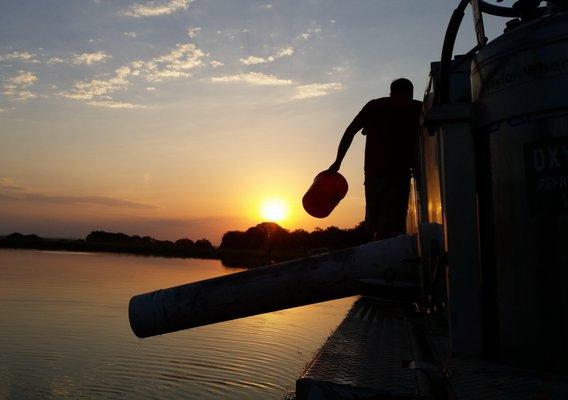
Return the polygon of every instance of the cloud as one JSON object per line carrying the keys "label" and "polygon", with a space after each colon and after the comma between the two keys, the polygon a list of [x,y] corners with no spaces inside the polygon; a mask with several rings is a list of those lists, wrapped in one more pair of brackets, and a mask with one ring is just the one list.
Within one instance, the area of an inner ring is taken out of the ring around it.
{"label": "cloud", "polygon": [[182,78],[191,76],[190,70],[203,66],[205,53],[192,43],[179,44],[169,52],[149,60],[138,60],[115,70],[114,76],[99,76],[94,79],[75,82],[70,90],[58,93],[67,98],[83,101],[90,105],[100,107],[130,109],[144,107],[141,105],[128,102],[115,101],[112,97],[115,93],[124,90],[130,85],[132,77],[138,76],[150,82],[159,82],[167,79]]}
{"label": "cloud", "polygon": [[20,70],[17,75],[12,76],[5,79],[6,84],[4,84],[3,89],[3,93],[7,96],[14,100],[23,101],[36,98],[40,96],[28,90],[23,90],[30,87],[34,85],[38,80],[37,76],[30,72]]}
{"label": "cloud", "polygon": [[101,51],[97,51],[99,52],[88,53],[76,54],[72,59],[72,63],[78,65],[89,65],[100,62],[105,62],[110,56],[105,53]]}
{"label": "cloud", "polygon": [[101,50],[97,52],[76,54],[69,58],[51,57],[46,63],[50,65],[61,64],[66,63],[64,64],[85,65],[89,65],[97,63],[103,63],[112,57]]}
{"label": "cloud", "polygon": [[287,47],[289,48],[282,49],[277,53],[276,57],[278,58],[286,56],[290,56],[294,54],[294,49],[291,47]]}
{"label": "cloud", "polygon": [[[258,57],[252,56],[250,56],[246,58],[241,58],[240,61],[245,65],[253,65],[265,63],[270,62],[267,58]],[[273,57],[268,57],[273,59],[271,60],[274,61]]]}
{"label": "cloud", "polygon": [[164,55],[155,58],[149,61],[134,61],[133,66],[140,69],[142,74],[148,82],[158,82],[164,79],[179,78],[192,76],[188,71],[204,65],[202,58],[206,54],[193,43],[187,43],[185,44],[178,44],[175,49]]}
{"label": "cloud", "polygon": [[224,63],[216,60],[212,60],[211,62],[210,60],[210,65],[214,68],[215,68],[219,67],[224,66]]}
{"label": "cloud", "polygon": [[30,72],[23,71],[19,71],[17,75],[8,78],[7,81],[12,84],[17,86],[26,87],[33,85],[38,79],[36,75]]}
{"label": "cloud", "polygon": [[198,36],[200,34],[201,28],[202,27],[197,27],[193,28],[189,28],[187,29],[187,33],[190,38],[194,38]]}
{"label": "cloud", "polygon": [[330,69],[332,70],[327,73],[329,75],[340,74],[347,71],[348,69],[347,67],[339,66],[335,66]]}
{"label": "cloud", "polygon": [[217,83],[243,83],[260,86],[260,85],[271,86],[287,86],[294,85],[295,94],[290,98],[298,100],[325,96],[333,92],[339,91],[343,89],[343,85],[339,82],[323,83],[317,83],[298,85],[292,80],[278,78],[277,76],[254,72],[248,72],[250,73],[245,73],[212,77],[210,82]]}
{"label": "cloud", "polygon": [[21,186],[15,184],[13,179],[6,177],[0,177],[0,189],[8,190],[19,191],[25,190],[25,188]]}
{"label": "cloud", "polygon": [[143,106],[138,104],[128,103],[130,102],[123,102],[111,100],[96,100],[92,101],[88,101],[87,104],[94,106],[101,107],[119,109],[126,109],[143,108]]}
{"label": "cloud", "polygon": [[24,90],[13,94],[12,97],[14,100],[25,101],[31,99],[35,99],[41,97],[36,93],[30,91]]}
{"label": "cloud", "polygon": [[15,61],[15,60],[24,62],[35,63],[40,63],[39,61],[35,59],[36,55],[28,52],[19,52],[15,51],[10,53],[0,55],[0,61]]}
{"label": "cloud", "polygon": [[293,97],[296,99],[304,99],[324,96],[332,92],[335,92],[343,89],[343,84],[336,82],[330,83],[317,83],[311,84],[301,85],[297,87],[297,94]]}
{"label": "cloud", "polygon": [[241,63],[245,65],[254,65],[258,64],[271,63],[280,58],[290,56],[294,54],[294,50],[292,47],[288,47],[282,49],[275,54],[267,57],[266,58],[262,57],[251,56],[244,58],[240,59]]}
{"label": "cloud", "polygon": [[298,36],[298,39],[308,40],[310,37],[321,32],[322,30],[320,26],[315,26],[317,27],[307,29],[306,31]]}
{"label": "cloud", "polygon": [[112,78],[106,79],[95,79],[88,81],[79,81],[75,83],[70,91],[59,93],[63,96],[72,99],[92,102],[94,106],[98,102],[111,100],[110,94],[114,93],[127,87],[129,83],[128,76],[134,73],[127,65],[115,70],[115,74]]}
{"label": "cloud", "polygon": [[77,204],[84,204],[101,205],[111,207],[119,207],[135,209],[156,209],[156,206],[120,199],[102,196],[66,196],[27,192],[19,194],[9,194],[0,192],[0,200],[17,201],[25,201],[64,205]]}
{"label": "cloud", "polygon": [[64,63],[67,61],[63,59],[58,57],[52,57],[46,62],[51,65],[55,64],[59,64]]}
{"label": "cloud", "polygon": [[231,75],[219,76],[211,78],[211,82],[218,83],[245,83],[253,85],[278,86],[292,85],[294,81],[279,78],[273,75],[269,75],[261,73],[253,72],[245,73]]}
{"label": "cloud", "polygon": [[75,196],[55,195],[45,194],[37,192],[23,192],[13,193],[12,191],[8,193],[4,192],[0,192],[0,200],[13,201],[21,201],[42,203],[63,205],[80,204],[100,205],[110,207],[115,207],[135,209],[156,209],[156,206],[115,198],[103,196]]}
{"label": "cloud", "polygon": [[4,177],[0,179],[0,200],[17,201],[26,201],[66,205],[71,204],[88,204],[139,209],[156,209],[156,206],[115,198],[104,196],[72,196],[47,194],[31,190],[15,184],[12,178]]}
{"label": "cloud", "polygon": [[137,35],[136,32],[124,32],[124,35],[129,38],[132,39],[136,38]]}
{"label": "cloud", "polygon": [[124,16],[138,18],[165,15],[171,14],[180,11],[187,10],[189,6],[194,0],[169,0],[167,1],[150,1],[143,4],[136,3],[119,13]]}

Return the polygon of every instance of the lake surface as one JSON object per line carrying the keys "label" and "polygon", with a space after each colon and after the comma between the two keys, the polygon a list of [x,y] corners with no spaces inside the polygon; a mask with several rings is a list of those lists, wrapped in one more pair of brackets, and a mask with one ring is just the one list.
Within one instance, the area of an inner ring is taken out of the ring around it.
{"label": "lake surface", "polygon": [[246,318],[147,339],[137,339],[130,330],[127,309],[130,297],[140,293],[231,273],[239,271],[223,267],[217,260],[173,259],[124,255],[16,250],[0,250],[0,399],[75,399],[79,398],[124,399],[282,399],[294,389],[296,379],[313,354],[342,319],[353,302],[351,298]]}

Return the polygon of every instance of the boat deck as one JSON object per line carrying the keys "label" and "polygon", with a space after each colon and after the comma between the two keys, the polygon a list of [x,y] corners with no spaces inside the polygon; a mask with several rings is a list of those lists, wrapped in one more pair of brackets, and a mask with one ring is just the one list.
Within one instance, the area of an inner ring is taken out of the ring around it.
{"label": "boat deck", "polygon": [[386,301],[375,298],[363,297],[356,301],[344,320],[316,354],[296,383],[296,396],[297,400],[314,399],[477,399],[568,399],[568,380],[564,377],[557,377],[519,369],[479,359],[451,357],[447,347],[447,336],[431,333],[413,310],[409,303]]}

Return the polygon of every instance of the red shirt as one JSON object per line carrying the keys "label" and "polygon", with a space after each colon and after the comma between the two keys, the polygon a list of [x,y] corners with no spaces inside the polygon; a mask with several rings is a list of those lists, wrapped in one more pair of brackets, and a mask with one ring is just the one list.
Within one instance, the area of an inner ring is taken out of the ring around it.
{"label": "red shirt", "polygon": [[355,123],[363,129],[363,134],[367,136],[365,152],[365,177],[389,176],[408,173],[409,169],[414,167],[416,162],[420,120],[422,102],[415,100],[411,100],[407,102],[395,102],[389,96],[369,101],[355,118]]}

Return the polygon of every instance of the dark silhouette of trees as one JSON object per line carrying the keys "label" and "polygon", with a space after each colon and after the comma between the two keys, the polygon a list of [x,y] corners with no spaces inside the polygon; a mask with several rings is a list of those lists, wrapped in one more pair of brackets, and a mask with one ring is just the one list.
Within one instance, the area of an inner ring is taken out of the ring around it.
{"label": "dark silhouette of trees", "polygon": [[366,232],[362,222],[355,227],[350,229],[342,229],[332,226],[325,229],[317,228],[312,232],[308,232],[302,229],[290,231],[281,227],[277,224],[272,222],[265,222],[249,228],[245,231],[229,231],[223,235],[220,249],[261,250],[269,252],[276,250],[303,250],[305,251],[316,248],[326,247],[330,249],[335,249],[353,246],[367,242]]}
{"label": "dark silhouette of trees", "polygon": [[194,243],[191,239],[187,238],[183,238],[176,241],[175,241],[174,245],[176,248],[185,249],[189,249],[193,248],[194,244]]}
{"label": "dark silhouette of trees", "polygon": [[15,232],[7,236],[6,237],[7,240],[12,241],[40,241],[41,239],[40,237],[34,234],[26,235],[19,233]]}
{"label": "dark silhouette of trees", "polygon": [[109,245],[118,246],[128,246],[152,248],[174,248],[174,242],[167,240],[158,240],[152,237],[148,236],[141,237],[137,235],[130,236],[123,233],[116,233],[101,231],[93,231],[86,237],[85,241],[88,243]]}
{"label": "dark silhouette of trees", "polygon": [[24,248],[56,250],[107,252],[176,257],[220,258],[225,265],[253,267],[304,256],[314,251],[324,251],[359,245],[368,241],[363,222],[351,229],[341,229],[333,226],[325,229],[317,228],[311,232],[301,229],[290,231],[272,222],[262,222],[241,232],[236,230],[226,232],[218,249],[207,239],[192,240],[188,238],[182,238],[175,241],[159,240],[152,237],[102,231],[93,231],[84,239],[53,239],[41,238],[36,235],[26,235],[19,233],[13,233],[0,239],[0,247]]}
{"label": "dark silhouette of trees", "polygon": [[158,240],[149,236],[141,237],[137,235],[130,236],[123,233],[116,233],[101,231],[93,231],[86,237],[85,242],[102,245],[110,245],[120,247],[137,247],[151,249],[167,250],[167,249],[184,251],[191,250],[196,250],[200,252],[209,251],[216,250],[209,240],[205,239],[201,239],[194,241],[188,238],[183,238],[174,242],[167,240]]}
{"label": "dark silhouette of trees", "polygon": [[246,237],[246,232],[238,231],[229,231],[224,234],[222,238],[222,242],[220,247],[224,249],[247,249],[249,248]]}
{"label": "dark silhouette of trees", "polygon": [[214,247],[209,240],[205,239],[199,239],[194,243],[194,247],[195,249],[212,251],[213,249],[214,251]]}

